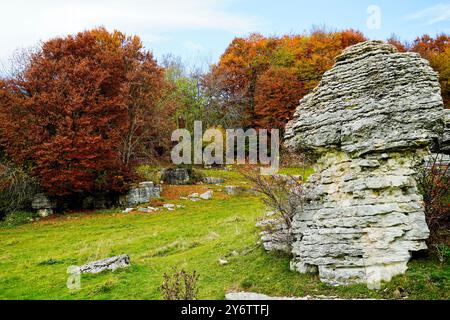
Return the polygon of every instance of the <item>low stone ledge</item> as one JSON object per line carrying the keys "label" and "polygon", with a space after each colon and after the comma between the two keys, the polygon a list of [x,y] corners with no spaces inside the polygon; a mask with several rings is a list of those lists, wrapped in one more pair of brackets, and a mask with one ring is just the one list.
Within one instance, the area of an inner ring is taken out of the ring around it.
{"label": "low stone ledge", "polygon": [[[230,292],[225,295],[225,300],[243,301],[248,300],[296,300],[300,301],[305,300],[344,300],[335,296],[322,296],[324,295],[312,296],[297,297],[279,296],[268,296],[268,295],[251,292]],[[369,300],[367,299],[350,299],[353,300]]]}
{"label": "low stone ledge", "polygon": [[149,181],[139,183],[138,187],[132,188],[125,197],[126,204],[131,205],[136,205],[145,203],[149,202],[153,198],[159,198],[162,190],[162,186],[156,185],[150,181]]}
{"label": "low stone ledge", "polygon": [[130,266],[131,262],[130,257],[126,254],[117,256],[97,261],[95,261],[79,267],[79,273],[89,273],[94,274],[102,272],[106,270],[114,271],[120,268],[125,268]]}

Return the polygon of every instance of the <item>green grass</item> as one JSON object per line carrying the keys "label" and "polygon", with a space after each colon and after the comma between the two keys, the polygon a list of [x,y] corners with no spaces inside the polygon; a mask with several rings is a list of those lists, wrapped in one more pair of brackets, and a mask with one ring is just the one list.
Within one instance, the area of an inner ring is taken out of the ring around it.
{"label": "green grass", "polygon": [[[227,171],[218,169],[201,169],[200,172],[206,177],[216,177],[225,179],[224,185],[233,185],[247,187],[251,187],[248,181],[246,181],[242,174],[235,170],[230,166]],[[279,173],[280,174],[290,175],[295,176],[303,176],[305,179],[315,171],[311,168],[288,167],[286,168],[280,168]]]}
{"label": "green grass", "polygon": [[216,169],[197,169],[206,177],[211,177],[222,178],[226,181],[222,184],[225,185],[229,185],[247,187],[251,187],[249,182],[245,180],[242,174],[237,171],[233,170],[231,166],[226,170]]}
{"label": "green grass", "polygon": [[314,171],[313,169],[309,167],[305,168],[292,167],[288,167],[286,168],[281,168],[279,171],[280,174],[284,174],[294,176],[301,176],[306,180],[310,175],[314,173]]}
{"label": "green grass", "polygon": [[[164,272],[171,272],[172,265],[191,271],[195,270],[200,274],[199,295],[201,299],[223,299],[226,291],[245,290],[274,295],[290,295],[294,296],[317,295],[337,296],[344,298],[380,298],[387,299],[407,297],[411,299],[450,299],[450,262],[441,263],[431,258],[410,261],[408,273],[396,277],[381,290],[371,291],[362,285],[343,287],[331,287],[321,283],[316,275],[303,275],[289,270],[289,256],[266,252],[258,244],[258,231],[255,227],[256,219],[264,214],[265,208],[255,196],[245,195],[236,197],[217,197],[211,201],[194,202],[178,200],[170,203],[183,203],[187,207],[173,212],[164,211],[153,214],[119,214],[110,209],[92,214],[73,214],[16,227],[0,228],[0,299],[161,299],[160,287]],[[82,275],[80,290],[71,291],[66,286],[68,267],[123,253],[130,254],[132,264],[131,268],[94,275]],[[228,179],[238,179],[235,173],[222,172]],[[229,261],[228,265],[220,266],[218,260],[225,257]],[[234,250],[238,252],[237,256],[228,255]]]}

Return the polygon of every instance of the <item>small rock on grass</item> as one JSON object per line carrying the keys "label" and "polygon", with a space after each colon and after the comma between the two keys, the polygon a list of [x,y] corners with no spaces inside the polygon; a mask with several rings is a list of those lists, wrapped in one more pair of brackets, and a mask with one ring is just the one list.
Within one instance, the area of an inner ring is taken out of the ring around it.
{"label": "small rock on grass", "polygon": [[85,265],[78,267],[79,273],[93,273],[93,274],[101,272],[107,270],[115,271],[116,269],[129,267],[131,265],[130,258],[126,253],[122,255],[113,257],[89,263]]}
{"label": "small rock on grass", "polygon": [[200,198],[204,200],[208,200],[212,199],[213,193],[213,191],[212,190],[208,190],[208,191],[204,193],[201,196],[200,194]]}
{"label": "small rock on grass", "polygon": [[205,177],[204,179],[203,177],[203,182],[207,184],[222,184],[225,180],[223,178],[213,177]]}
{"label": "small rock on grass", "polygon": [[341,300],[334,296],[312,296],[298,297],[278,296],[280,297],[274,296],[270,296],[262,294],[251,292],[230,292],[225,295],[225,300]]}
{"label": "small rock on grass", "polygon": [[240,254],[235,250],[232,251],[225,256],[227,257],[233,256],[237,256]]}
{"label": "small rock on grass", "polygon": [[226,265],[229,263],[228,260],[223,259],[219,259],[219,263],[221,266]]}
{"label": "small rock on grass", "polygon": [[237,186],[225,186],[224,188],[226,193],[229,195],[233,195],[231,196],[237,195],[243,192],[243,189],[241,187]]}

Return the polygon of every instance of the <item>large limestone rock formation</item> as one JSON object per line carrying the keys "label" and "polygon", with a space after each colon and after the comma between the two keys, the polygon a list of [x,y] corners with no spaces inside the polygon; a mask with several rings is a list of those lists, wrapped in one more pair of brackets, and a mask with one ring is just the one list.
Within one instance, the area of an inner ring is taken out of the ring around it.
{"label": "large limestone rock formation", "polygon": [[315,169],[316,173],[309,178],[308,185],[310,198],[304,208],[295,215],[292,230],[294,236],[292,268],[301,272],[318,272],[322,281],[334,285],[356,283],[367,283],[370,288],[377,288],[382,280],[388,281],[395,275],[405,272],[412,252],[426,248],[425,241],[429,234],[425,220],[421,196],[418,192],[414,176],[416,167],[428,153],[429,145],[442,135],[444,125],[443,104],[437,75],[425,60],[415,53],[398,53],[393,46],[377,41],[369,41],[348,48],[338,57],[335,66],[325,74],[318,87],[301,101],[293,120],[287,125],[286,134],[287,143],[290,147],[312,151],[318,158]]}

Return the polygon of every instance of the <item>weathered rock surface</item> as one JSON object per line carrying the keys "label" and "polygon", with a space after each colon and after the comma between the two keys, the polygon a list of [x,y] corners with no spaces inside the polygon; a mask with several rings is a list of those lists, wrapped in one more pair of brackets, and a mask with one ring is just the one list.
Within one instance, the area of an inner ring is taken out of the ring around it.
{"label": "weathered rock surface", "polygon": [[115,271],[116,269],[129,267],[131,264],[130,257],[125,254],[123,255],[117,256],[106,259],[93,262],[87,264],[79,267],[80,273],[93,273],[93,274],[102,272],[108,270]]}
{"label": "weathered rock surface", "polygon": [[149,202],[150,198],[159,198],[161,191],[161,186],[155,185],[153,182],[149,181],[147,182],[141,182],[138,187],[131,189],[125,198],[126,203],[131,205],[135,205]]}
{"label": "weathered rock surface", "polygon": [[199,196],[201,200],[202,199],[204,200],[208,200],[212,199],[213,195],[213,191],[211,190],[209,190]]}
{"label": "weathered rock surface", "polygon": [[242,187],[238,186],[225,186],[224,189],[225,192],[229,195],[233,196],[241,194],[244,191]]}
{"label": "weathered rock surface", "polygon": [[166,184],[175,185],[182,185],[193,184],[195,181],[194,176],[194,171],[190,168],[168,168],[170,169],[165,169],[162,174],[162,179]]}
{"label": "weathered rock surface", "polygon": [[245,301],[246,300],[339,300],[338,298],[331,296],[308,296],[302,297],[272,296],[251,292],[230,292],[225,295],[225,300],[233,300],[237,301],[241,300]]}
{"label": "weathered rock surface", "polygon": [[56,206],[56,204],[49,198],[43,193],[38,193],[33,197],[32,202],[32,208],[36,210],[39,216],[44,218],[49,216],[53,214],[53,210]]}
{"label": "weathered rock surface", "polygon": [[450,155],[450,109],[446,109],[445,111],[444,109],[445,115],[445,120],[446,124],[445,127],[444,132],[439,142],[440,146],[439,147],[439,152],[449,155]]}
{"label": "weathered rock surface", "polygon": [[393,46],[377,41],[370,41],[347,48],[338,58],[335,66],[324,74],[322,81],[312,93],[302,99],[292,121],[286,126],[286,139],[289,147],[312,151],[318,158],[313,175],[308,180],[309,198],[302,210],[298,210],[293,220],[291,232],[294,236],[292,269],[302,272],[318,272],[322,281],[334,285],[354,283],[367,283],[370,288],[378,288],[381,281],[388,281],[395,275],[405,272],[412,252],[426,248],[425,241],[429,235],[423,210],[422,199],[414,179],[415,169],[429,152],[429,145],[443,134],[444,122],[443,104],[437,75],[425,60],[415,53],[398,53]]}
{"label": "weathered rock surface", "polygon": [[266,251],[281,251],[289,253],[291,252],[291,248],[292,236],[290,230],[287,226],[286,222],[281,218],[276,217],[274,218],[267,218],[258,222],[257,222],[256,226],[264,231],[260,232],[261,239],[263,246]]}
{"label": "weathered rock surface", "polygon": [[138,208],[138,210],[136,211],[143,213],[152,213],[158,211],[158,209],[153,207],[148,207],[146,208]]}
{"label": "weathered rock surface", "polygon": [[203,182],[207,184],[220,184],[224,183],[225,180],[223,178],[215,177],[205,177],[204,179],[203,177]]}
{"label": "weathered rock surface", "polygon": [[37,210],[42,209],[50,209],[55,208],[55,203],[48,198],[44,193],[38,193],[33,197],[32,204],[32,208]]}

